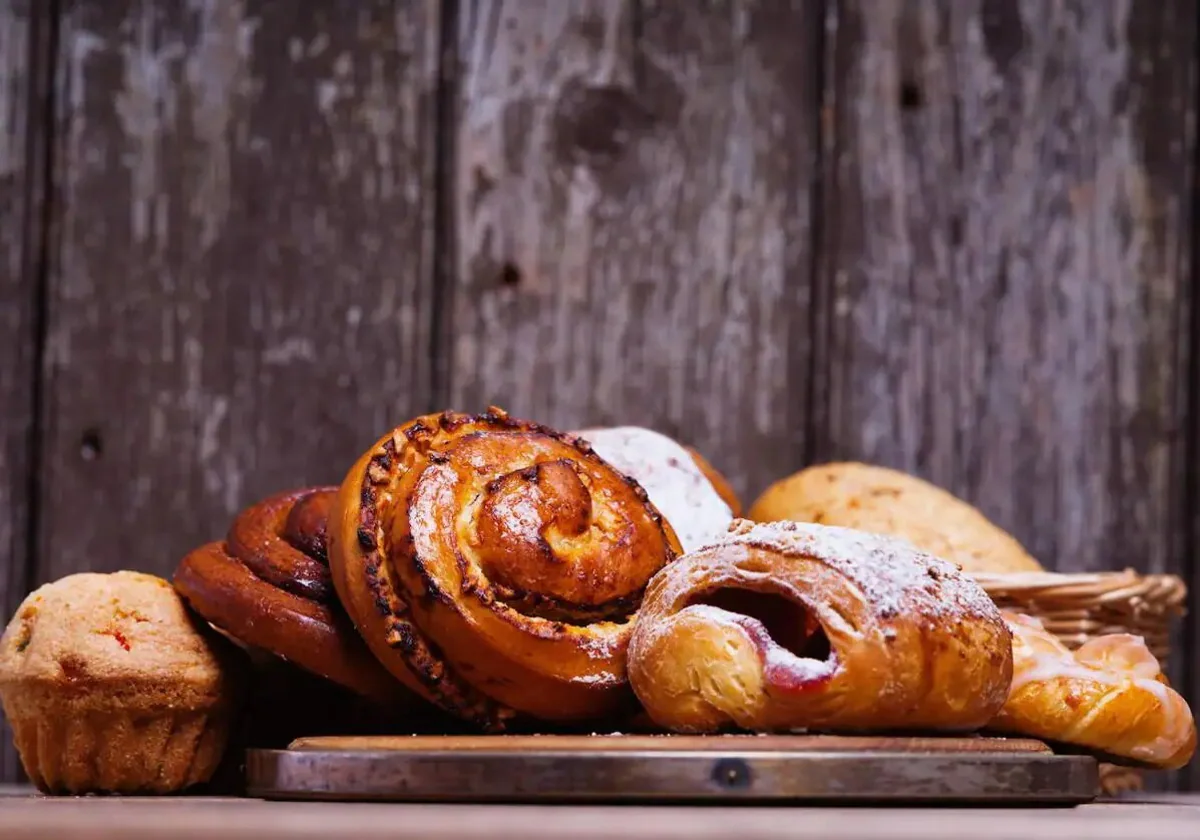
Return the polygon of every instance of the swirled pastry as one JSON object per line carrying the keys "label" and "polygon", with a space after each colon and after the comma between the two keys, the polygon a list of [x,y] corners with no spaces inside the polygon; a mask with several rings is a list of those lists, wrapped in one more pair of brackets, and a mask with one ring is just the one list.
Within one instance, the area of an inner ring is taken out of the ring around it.
{"label": "swirled pastry", "polygon": [[967,731],[980,728],[994,716],[1006,699],[1012,671],[1011,638],[998,610],[979,585],[950,564],[898,540],[837,527],[786,522],[756,524],[737,519],[724,540],[678,559],[654,576],[647,590],[629,649],[628,668],[633,689],[656,724],[681,732],[700,733],[735,727],[751,730],[879,731],[905,729]]}
{"label": "swirled pastry", "polygon": [[330,563],[339,596],[371,650],[392,673],[450,713],[494,732],[507,727],[515,717],[561,723],[605,718],[635,703],[626,678],[625,654],[633,616],[649,578],[680,552],[677,536],[636,482],[614,469],[581,440],[492,410],[478,417],[452,412],[419,417],[387,434],[362,455],[341,486],[330,525]]}
{"label": "swirled pastry", "polygon": [[378,663],[361,640],[337,600],[326,559],[326,524],[335,489],[320,487],[278,493],[246,508],[235,518],[224,540],[208,543],[190,552],[180,563],[173,577],[174,587],[194,611],[241,644],[272,653],[388,708],[418,700]]}
{"label": "swirled pastry", "polygon": [[1003,614],[1013,633],[1014,674],[1008,699],[989,728],[1080,746],[1103,753],[1114,760],[1173,770],[1186,765],[1195,751],[1197,735],[1194,718],[1184,698],[1174,691],[1142,638],[1128,634],[1111,634],[1091,639],[1072,652],[1034,617],[1007,611]]}
{"label": "swirled pastry", "polygon": [[619,470],[634,478],[645,490],[650,499],[672,525],[685,552],[693,550],[724,533],[733,518],[732,508],[738,503],[727,483],[699,454],[654,430],[633,426],[587,429],[572,433],[587,440],[599,455]]}
{"label": "swirled pastry", "polygon": [[756,521],[790,520],[846,527],[903,538],[919,548],[960,566],[967,572],[1042,571],[1040,564],[1010,535],[986,518],[979,510],[941,488],[915,476],[880,466],[852,462],[814,465],[770,485],[751,506],[746,518]]}

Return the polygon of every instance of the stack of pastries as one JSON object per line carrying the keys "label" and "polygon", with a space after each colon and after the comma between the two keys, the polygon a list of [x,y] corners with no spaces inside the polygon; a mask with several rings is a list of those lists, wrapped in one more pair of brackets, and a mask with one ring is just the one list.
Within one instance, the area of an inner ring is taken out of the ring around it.
{"label": "stack of pastries", "polygon": [[[1032,617],[1001,612],[971,573],[1040,569],[1018,543],[965,503],[911,476],[863,464],[814,465],[769,487],[745,512],[726,480],[698,452],[654,431],[633,426],[559,431],[491,409],[478,416],[449,411],[418,417],[383,434],[349,467],[339,485],[282,492],[247,507],[220,540],[197,547],[181,559],[170,582],[135,572],[72,575],[31,592],[0,639],[0,696],[27,774],[44,792],[170,792],[211,781],[221,760],[242,746],[325,732],[576,732],[645,729],[665,733],[784,732],[999,732],[1068,744],[1141,766],[1176,768],[1190,761],[1197,740],[1193,716],[1139,638],[1114,634],[1069,652]],[[247,712],[271,687],[293,712],[267,735],[246,731]]]}

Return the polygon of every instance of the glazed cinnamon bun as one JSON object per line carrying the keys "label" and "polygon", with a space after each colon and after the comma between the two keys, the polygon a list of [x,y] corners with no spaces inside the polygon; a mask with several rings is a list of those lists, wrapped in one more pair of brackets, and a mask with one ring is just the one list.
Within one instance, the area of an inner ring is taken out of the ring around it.
{"label": "glazed cinnamon bun", "polygon": [[339,597],[371,650],[390,672],[443,709],[492,732],[529,720],[566,723],[610,718],[636,706],[626,678],[625,657],[632,621],[648,579],[681,552],[676,534],[637,483],[600,458],[585,441],[536,424],[514,419],[495,407],[479,417],[450,411],[420,417],[382,436],[349,471],[338,493],[330,525],[330,563]]}

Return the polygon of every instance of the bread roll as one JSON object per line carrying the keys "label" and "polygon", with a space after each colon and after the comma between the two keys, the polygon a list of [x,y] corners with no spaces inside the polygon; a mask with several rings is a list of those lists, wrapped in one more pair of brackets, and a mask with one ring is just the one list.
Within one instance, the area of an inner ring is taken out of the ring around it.
{"label": "bread roll", "polygon": [[935,485],[914,476],[888,468],[852,462],[838,462],[809,467],[769,486],[751,506],[747,518],[761,522],[788,520],[840,526],[904,538],[921,549],[960,566],[964,571],[992,573],[1042,571],[1042,566],[1011,536],[987,519],[979,510]]}

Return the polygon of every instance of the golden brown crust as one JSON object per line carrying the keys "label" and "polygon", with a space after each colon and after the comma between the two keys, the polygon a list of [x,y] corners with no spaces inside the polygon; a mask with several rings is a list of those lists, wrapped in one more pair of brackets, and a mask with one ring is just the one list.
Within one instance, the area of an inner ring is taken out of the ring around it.
{"label": "golden brown crust", "polygon": [[196,612],[238,642],[272,653],[391,709],[413,703],[417,699],[380,666],[361,640],[337,600],[326,561],[326,533],[328,514],[337,488],[308,488],[275,494],[245,509],[236,517],[225,540],[200,546],[185,557],[174,574],[174,586]]}
{"label": "golden brown crust", "polygon": [[42,791],[56,793],[117,792],[173,792],[210,778],[222,758],[243,689],[238,651],[192,617],[167,581],[131,571],[109,574],[85,573],[68,576],[36,590],[25,599],[0,639],[0,694],[25,771]]}
{"label": "golden brown crust", "polygon": [[653,721],[680,732],[711,732],[730,726],[764,732],[805,728],[830,731],[881,731],[901,729],[968,731],[982,727],[999,709],[1007,695],[1011,671],[1011,639],[996,607],[976,583],[953,566],[897,540],[829,526],[784,522],[757,525],[740,519],[723,542],[682,557],[656,574],[647,590],[630,645],[628,667],[632,685]]}
{"label": "golden brown crust", "polygon": [[636,482],[618,473],[580,440],[493,409],[478,417],[449,412],[417,418],[379,439],[350,470],[339,491],[330,525],[330,560],[335,588],[370,649],[393,674],[452,714],[491,730],[503,729],[515,716],[563,722],[604,718],[632,700],[625,675],[624,660],[632,613],[650,576],[679,553],[678,539]]}
{"label": "golden brown crust", "polygon": [[1015,539],[986,518],[979,510],[944,490],[918,477],[884,467],[852,462],[841,462],[812,466],[772,484],[752,504],[746,518],[761,522],[787,520],[840,526],[904,538],[921,549],[958,565],[967,572],[1015,572],[1044,570]]}
{"label": "golden brown crust", "polygon": [[999,731],[1036,737],[1098,751],[1114,762],[1126,762],[1166,769],[1177,769],[1187,764],[1195,751],[1197,734],[1194,719],[1186,701],[1170,686],[1157,661],[1140,637],[1120,633],[1094,638],[1072,652],[1031,616],[1005,611],[1004,616],[1013,633],[1014,675],[1010,696],[990,727]]}

